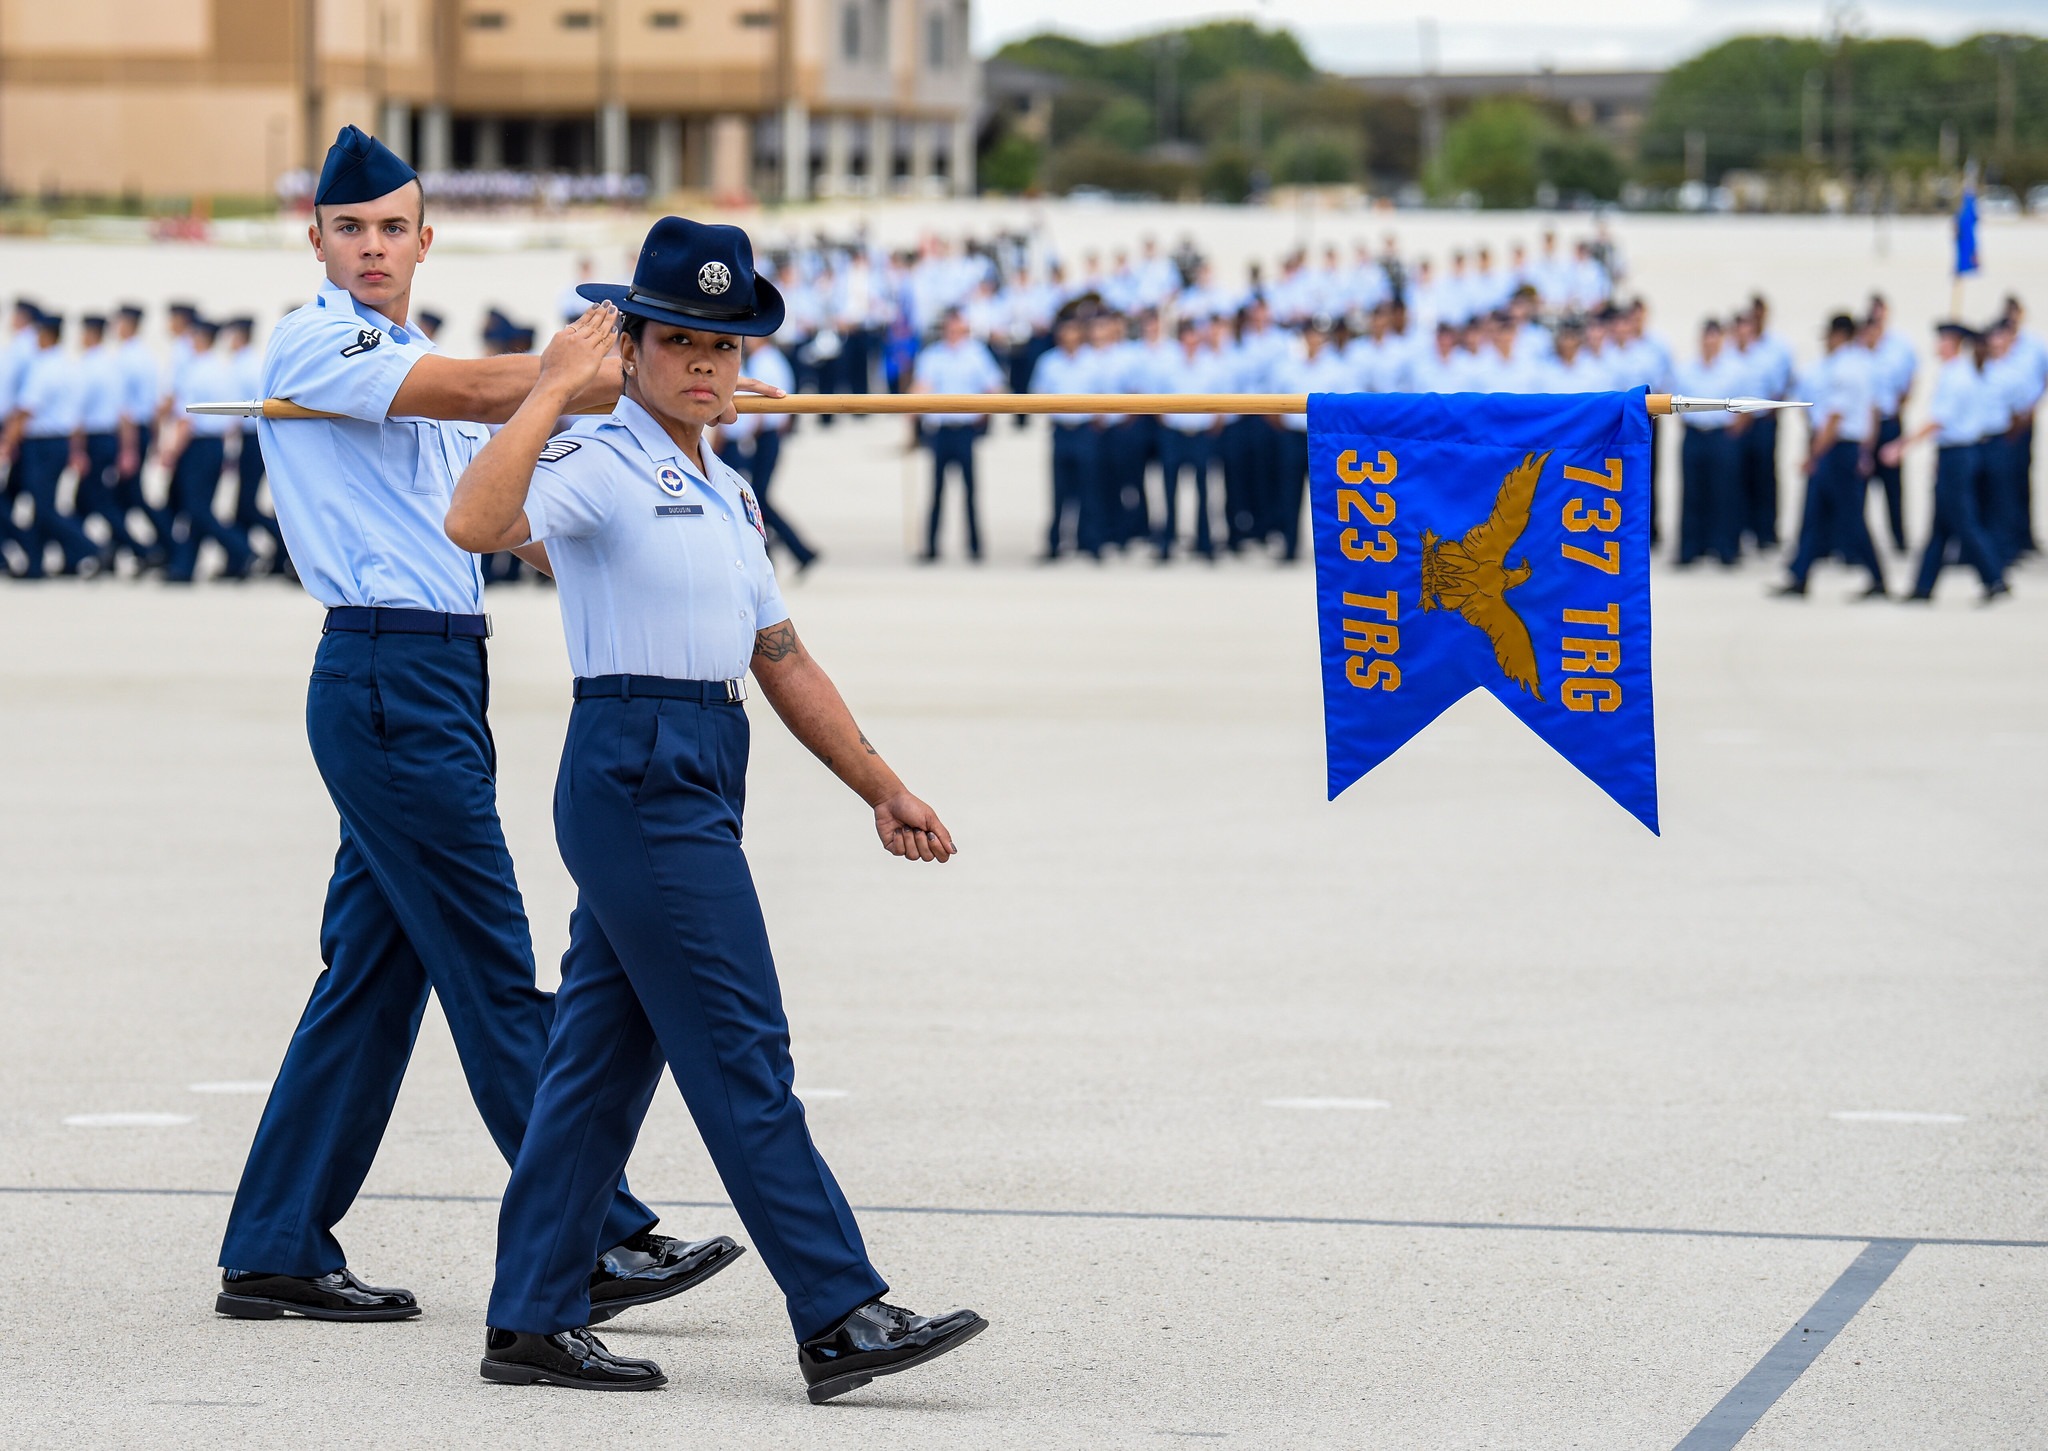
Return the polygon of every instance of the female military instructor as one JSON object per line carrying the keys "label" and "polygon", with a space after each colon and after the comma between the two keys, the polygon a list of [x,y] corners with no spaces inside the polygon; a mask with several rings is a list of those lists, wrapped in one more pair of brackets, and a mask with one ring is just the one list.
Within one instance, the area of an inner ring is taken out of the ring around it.
{"label": "female military instructor", "polygon": [[[529,398],[464,470],[445,525],[454,543],[479,553],[544,543],[558,583],[576,696],[555,791],[557,841],[579,893],[536,1104],[504,1198],[482,1373],[495,1381],[649,1390],[666,1382],[656,1364],[612,1355],[589,1332],[588,1282],[605,1212],[666,1062],[741,1219],[785,1296],[811,1401],[820,1402],[953,1349],[987,1326],[972,1310],[925,1318],[886,1304],[849,1205],[811,1140],[793,1087],[787,1028],[764,922],[740,841],[750,723],[741,705],[747,669],[791,732],[871,806],[882,846],[909,861],[946,862],[956,850],[947,829],[868,744],[831,681],[799,641],[774,580],[752,491],[706,447],[703,430],[727,409],[738,380],[742,337],[771,335],[784,319],[780,294],[756,273],[744,231],[665,217],[648,234],[631,287],[582,286],[597,306],[550,342]],[[567,404],[596,378],[615,340],[625,381],[617,410],[550,437]]]}

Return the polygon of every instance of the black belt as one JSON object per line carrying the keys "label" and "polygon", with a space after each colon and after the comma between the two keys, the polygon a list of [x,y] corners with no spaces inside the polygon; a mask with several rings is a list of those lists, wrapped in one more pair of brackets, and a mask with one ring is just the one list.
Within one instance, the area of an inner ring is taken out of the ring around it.
{"label": "black belt", "polygon": [[705,704],[735,704],[745,700],[747,695],[744,679],[713,681],[680,680],[646,675],[615,674],[596,677],[577,677],[573,683],[573,694],[576,701],[591,698],[618,698],[629,701],[635,696],[693,701]]}
{"label": "black belt", "polygon": [[488,638],[492,633],[488,615],[451,614],[417,609],[344,606],[329,608],[322,633],[339,631],[376,634],[440,635],[444,637]]}

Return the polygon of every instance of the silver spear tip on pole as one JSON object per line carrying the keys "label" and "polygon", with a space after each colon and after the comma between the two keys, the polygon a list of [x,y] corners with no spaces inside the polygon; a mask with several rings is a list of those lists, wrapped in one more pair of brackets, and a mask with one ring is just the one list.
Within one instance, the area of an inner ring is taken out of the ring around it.
{"label": "silver spear tip on pole", "polygon": [[1674,395],[1671,401],[1671,413],[1678,414],[1699,412],[1724,411],[1739,414],[1786,409],[1812,407],[1811,402],[1774,400],[1754,397],[1742,397],[1722,399],[1696,398]]}
{"label": "silver spear tip on pole", "polygon": [[189,403],[184,410],[189,414],[249,418],[262,418],[264,410],[263,400],[247,400],[243,401],[221,401]]}

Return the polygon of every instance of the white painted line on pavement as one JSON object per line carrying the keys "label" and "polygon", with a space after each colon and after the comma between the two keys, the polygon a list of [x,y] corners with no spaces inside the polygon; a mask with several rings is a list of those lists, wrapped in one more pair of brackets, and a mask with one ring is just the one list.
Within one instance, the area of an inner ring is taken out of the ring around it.
{"label": "white painted line on pavement", "polygon": [[192,1115],[145,1112],[112,1112],[67,1115],[62,1122],[68,1126],[85,1127],[167,1127],[193,1123]]}
{"label": "white painted line on pavement", "polygon": [[1300,1110],[1385,1110],[1391,1108],[1391,1103],[1385,1100],[1365,1098],[1307,1097],[1289,1097],[1263,1100],[1263,1106],[1277,1108]]}
{"label": "white painted line on pavement", "polygon": [[251,1095],[267,1094],[272,1086],[271,1080],[224,1080],[193,1083],[189,1085],[189,1091],[202,1094]]}
{"label": "white painted line on pavement", "polygon": [[1967,1116],[1949,1113],[1890,1110],[1837,1110],[1828,1114],[1831,1119],[1848,1122],[1909,1123],[1918,1124],[1954,1124],[1966,1122]]}

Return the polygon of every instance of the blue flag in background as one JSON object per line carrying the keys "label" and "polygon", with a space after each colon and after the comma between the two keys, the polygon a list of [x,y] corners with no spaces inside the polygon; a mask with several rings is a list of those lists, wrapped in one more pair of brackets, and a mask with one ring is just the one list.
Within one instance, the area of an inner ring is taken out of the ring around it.
{"label": "blue flag in background", "polygon": [[1966,184],[1954,221],[1955,259],[1954,274],[1959,277],[1975,273],[1979,268],[1977,241],[1977,204],[1974,184]]}
{"label": "blue flag in background", "polygon": [[1315,394],[1309,400],[1310,479],[1325,707],[1329,796],[1333,799],[1474,688],[1486,689],[1653,832],[1658,830],[1650,643],[1649,549],[1651,432],[1644,389],[1578,396]]}

